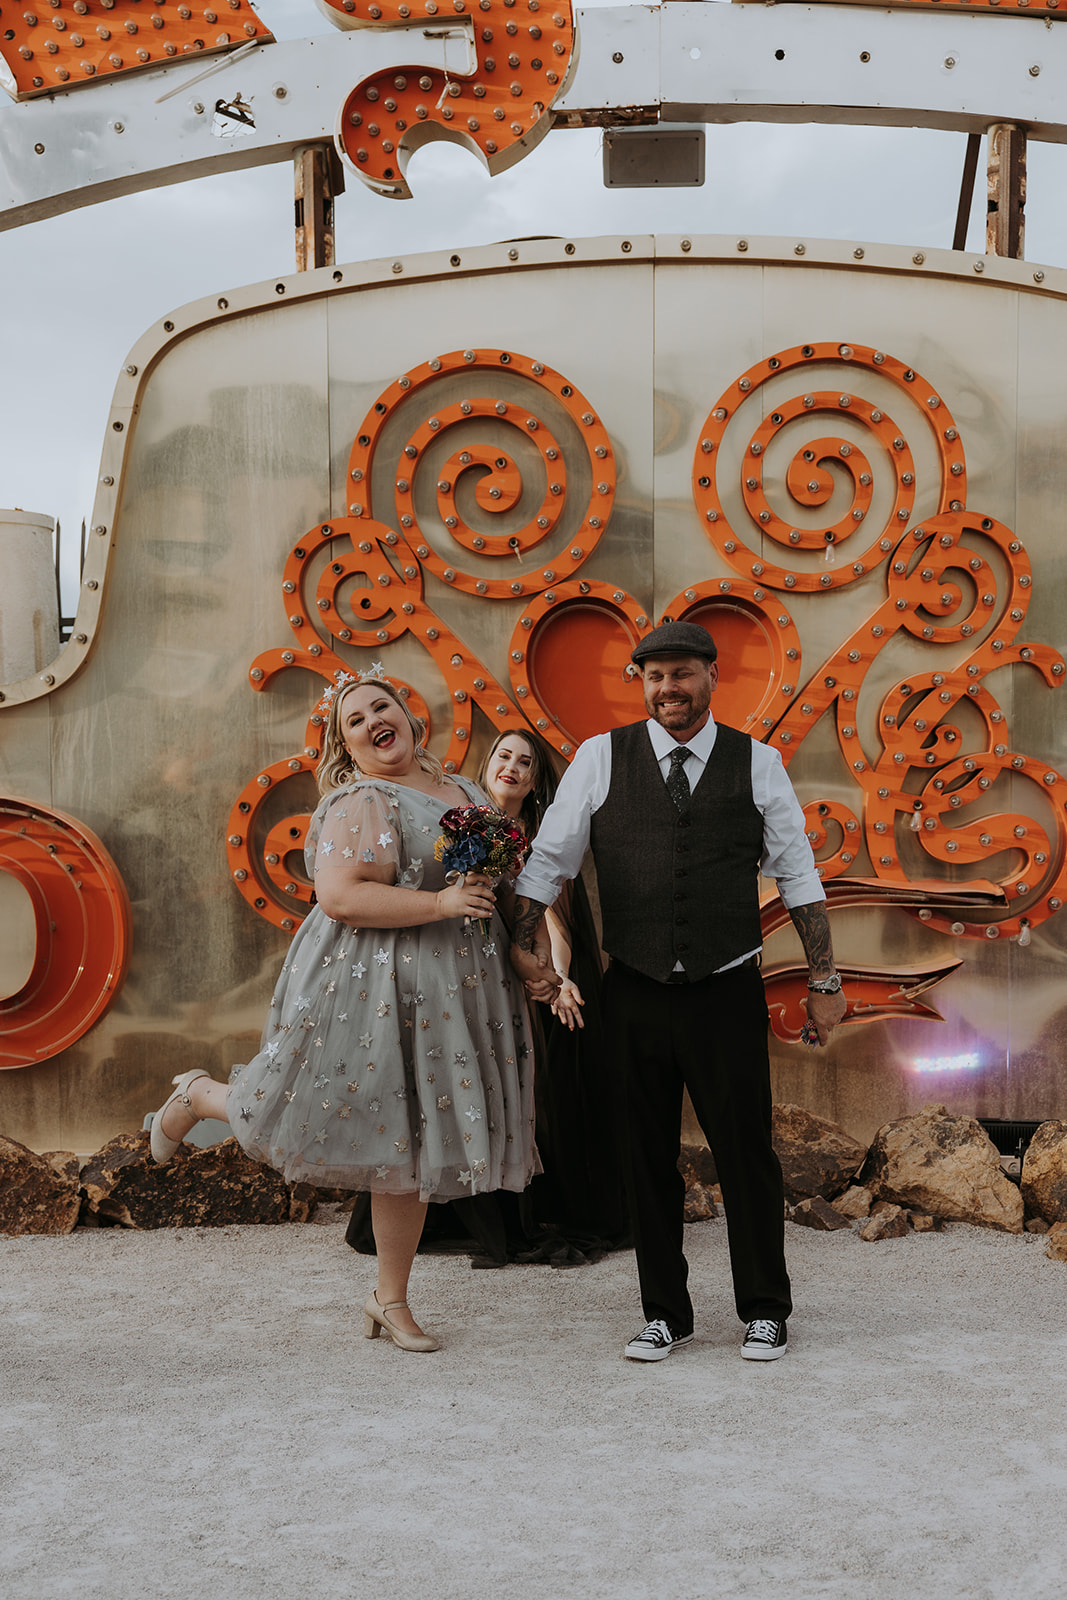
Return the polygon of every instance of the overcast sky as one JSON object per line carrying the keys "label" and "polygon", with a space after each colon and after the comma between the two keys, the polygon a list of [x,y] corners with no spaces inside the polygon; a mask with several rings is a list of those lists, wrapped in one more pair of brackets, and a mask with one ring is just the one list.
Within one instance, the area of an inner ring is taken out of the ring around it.
{"label": "overcast sky", "polygon": [[[751,124],[707,129],[706,182],[697,191],[604,190],[599,131],[556,131],[512,170],[491,180],[473,157],[449,145],[434,145],[414,158],[408,174],[415,198],[405,202],[380,199],[352,177],[336,208],[337,259],[348,262],[534,234],[585,236],[626,232],[760,233],[948,248],[951,244],[966,140],[963,134]],[[188,300],[294,270],[291,165],[286,162],[247,173],[219,176],[114,201],[0,234],[3,379],[0,385],[0,503],[62,518],[65,542],[91,513],[101,444],[115,378],[130,347],[149,324]],[[1026,254],[1034,262],[1067,266],[1067,147],[1030,143]],[[259,13],[279,39],[329,34],[332,29],[311,0],[260,0]],[[984,250],[984,182],[979,171],[968,248]],[[13,108],[0,91],[0,145]],[[69,570],[64,607],[69,610],[77,573]]]}

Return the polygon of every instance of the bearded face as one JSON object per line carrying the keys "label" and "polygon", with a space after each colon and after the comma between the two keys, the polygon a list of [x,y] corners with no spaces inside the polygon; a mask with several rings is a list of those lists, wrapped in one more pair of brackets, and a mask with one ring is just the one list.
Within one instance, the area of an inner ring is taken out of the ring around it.
{"label": "bearded face", "polygon": [[678,739],[685,741],[698,731],[707,720],[711,696],[717,684],[718,666],[701,656],[672,656],[650,657],[643,664],[643,686],[647,714]]}

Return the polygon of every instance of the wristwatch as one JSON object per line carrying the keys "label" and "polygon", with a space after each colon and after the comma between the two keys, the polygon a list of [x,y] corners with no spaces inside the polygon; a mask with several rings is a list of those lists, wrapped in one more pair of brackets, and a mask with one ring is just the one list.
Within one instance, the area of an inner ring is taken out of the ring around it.
{"label": "wristwatch", "polygon": [[808,979],[808,991],[821,994],[835,994],[841,991],[842,981],[840,974],[836,972],[824,979]]}

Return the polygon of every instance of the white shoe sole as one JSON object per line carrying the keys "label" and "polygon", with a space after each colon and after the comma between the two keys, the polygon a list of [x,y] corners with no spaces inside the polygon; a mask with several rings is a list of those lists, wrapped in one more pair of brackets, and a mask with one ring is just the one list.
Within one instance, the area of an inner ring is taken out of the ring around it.
{"label": "white shoe sole", "polygon": [[673,1339],[671,1344],[665,1347],[654,1348],[644,1345],[628,1344],[624,1350],[624,1358],[636,1361],[653,1362],[665,1359],[675,1350],[693,1342],[694,1334]]}
{"label": "white shoe sole", "polygon": [[768,1347],[742,1348],[741,1354],[743,1359],[749,1360],[768,1361],[779,1359],[788,1351],[788,1343],[772,1348]]}

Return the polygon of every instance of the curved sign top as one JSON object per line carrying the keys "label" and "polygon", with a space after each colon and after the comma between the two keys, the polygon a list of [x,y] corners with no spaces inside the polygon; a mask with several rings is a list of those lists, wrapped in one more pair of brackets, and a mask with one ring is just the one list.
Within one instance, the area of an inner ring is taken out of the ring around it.
{"label": "curved sign top", "polygon": [[[340,33],[277,44],[254,26],[244,0],[208,0],[207,8],[149,0],[33,0],[17,9],[5,0],[0,7],[0,53],[19,104],[6,109],[0,161],[0,228],[14,227],[124,194],[220,172],[289,160],[304,145],[333,141],[351,169],[380,195],[401,199],[411,194],[404,173],[411,154],[435,137],[462,144],[495,175],[520,159],[551,129],[678,121],[713,123],[750,121],[937,128],[984,134],[995,123],[1015,123],[1032,138],[1067,143],[1062,83],[1067,77],[1067,31],[1050,25],[1067,11],[1057,0],[911,0],[890,9],[849,1],[800,5],[671,3],[572,9],[571,0],[323,0]],[[206,65],[191,57],[218,52]],[[1035,16],[1050,26],[1025,26]]]}

